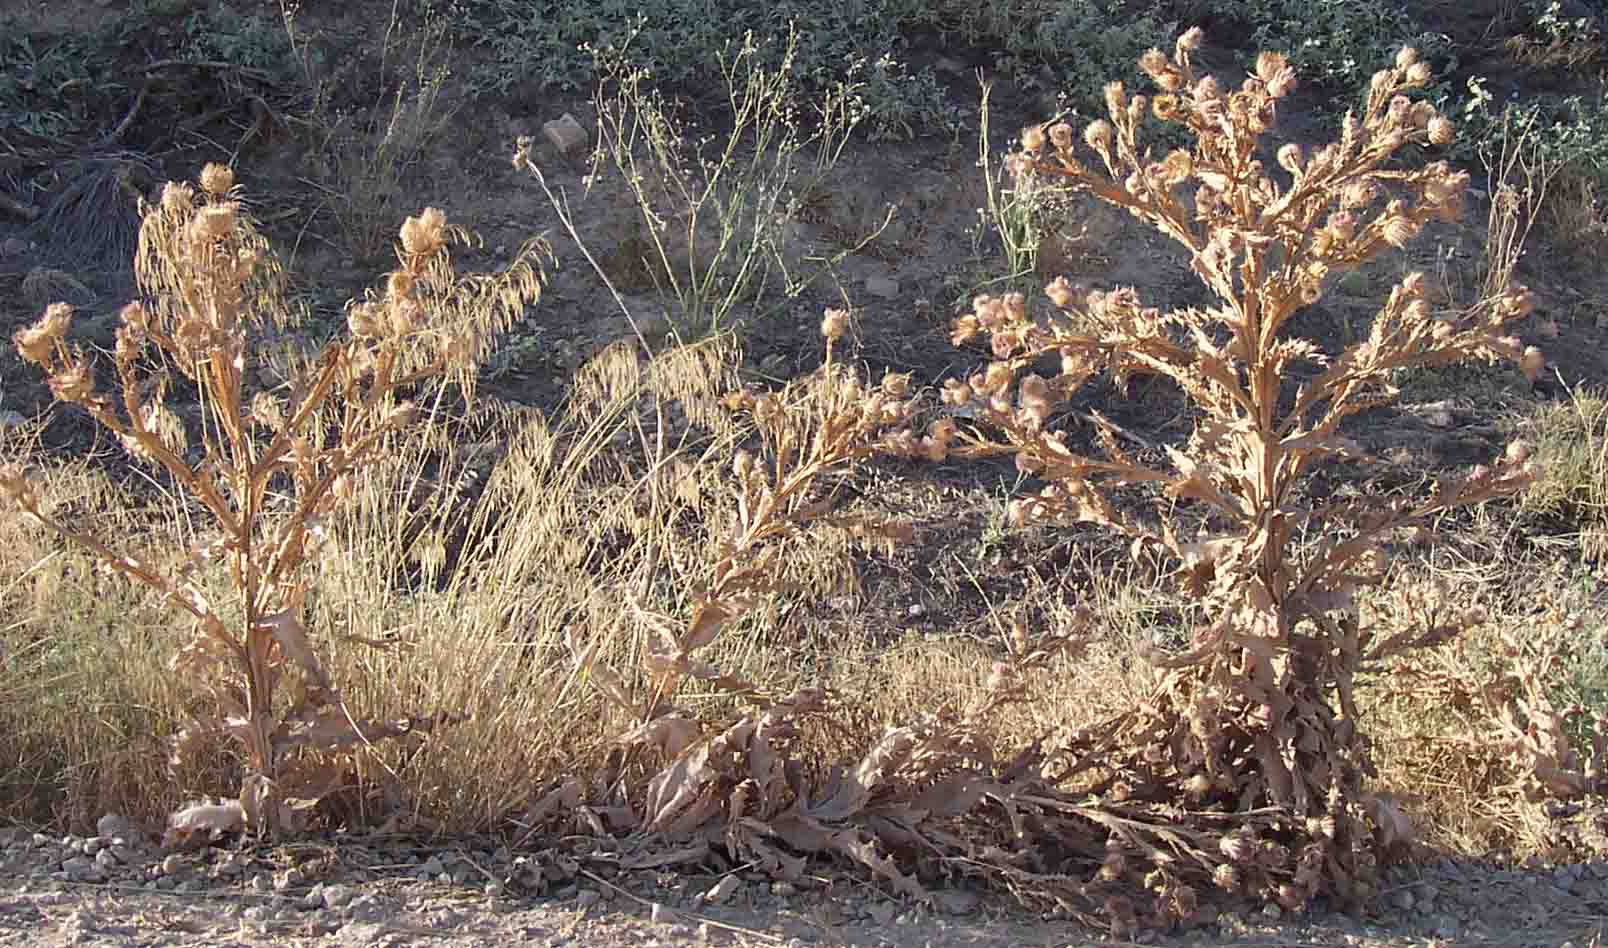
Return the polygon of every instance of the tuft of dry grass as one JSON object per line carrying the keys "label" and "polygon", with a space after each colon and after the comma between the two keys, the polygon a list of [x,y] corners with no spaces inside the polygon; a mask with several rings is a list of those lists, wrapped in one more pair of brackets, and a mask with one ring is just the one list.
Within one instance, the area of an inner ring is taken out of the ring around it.
{"label": "tuft of dry grass", "polygon": [[1521,510],[1561,521],[1578,526],[1580,547],[1589,555],[1599,557],[1608,551],[1604,529],[1608,524],[1608,398],[1598,391],[1580,387],[1570,390],[1568,399],[1543,405],[1523,423],[1524,430],[1535,446],[1542,473],[1521,496]]}
{"label": "tuft of dry grass", "polygon": [[[408,205],[410,176],[451,124],[456,109],[447,87],[451,55],[445,23],[426,11],[423,21],[409,29],[400,2],[393,3],[385,28],[377,86],[386,92],[371,106],[355,110],[336,109],[329,103],[336,93],[329,80],[314,78],[312,46],[296,27],[296,6],[280,0],[282,19],[290,47],[295,50],[314,94],[308,117],[323,186],[348,252],[361,262],[383,260],[389,251],[394,223]],[[396,53],[410,54],[397,69],[392,59]]]}

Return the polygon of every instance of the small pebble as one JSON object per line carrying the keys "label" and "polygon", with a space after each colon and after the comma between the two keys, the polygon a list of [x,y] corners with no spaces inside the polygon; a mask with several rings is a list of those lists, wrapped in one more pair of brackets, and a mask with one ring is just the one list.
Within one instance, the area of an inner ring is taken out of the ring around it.
{"label": "small pebble", "polygon": [[322,902],[324,907],[330,909],[337,909],[349,903],[356,893],[351,886],[336,884],[321,887]]}

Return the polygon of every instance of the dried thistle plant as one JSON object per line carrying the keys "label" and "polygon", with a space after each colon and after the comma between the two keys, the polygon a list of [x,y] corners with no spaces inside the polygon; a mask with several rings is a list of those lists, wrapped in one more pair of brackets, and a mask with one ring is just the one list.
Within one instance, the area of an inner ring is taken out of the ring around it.
{"label": "dried thistle plant", "polygon": [[910,454],[920,449],[908,426],[919,405],[908,376],[890,373],[877,385],[868,385],[833,356],[833,345],[848,331],[848,313],[828,309],[820,327],[827,341],[827,358],[817,371],[774,392],[736,391],[725,397],[726,409],[748,414],[760,442],[758,453],[740,450],[732,461],[737,493],[736,516],[728,537],[719,540],[708,585],[696,598],[691,621],[680,629],[667,619],[658,619],[664,650],[646,653],[643,660],[651,682],[645,701],[631,698],[617,676],[602,666],[591,667],[591,656],[577,651],[576,661],[586,665],[607,695],[649,730],[678,712],[665,704],[688,677],[716,683],[738,692],[756,692],[755,686],[728,678],[692,655],[713,642],[730,621],[752,610],[762,597],[779,590],[780,562],[790,543],[806,542],[811,530],[843,530],[861,539],[898,534],[894,525],[836,513],[831,497],[820,497],[820,483],[829,476],[845,473],[860,461],[879,453]]}
{"label": "dried thistle plant", "polygon": [[[758,445],[735,455],[732,469],[736,498],[733,522],[721,530],[708,583],[695,600],[690,621],[678,624],[662,616],[647,616],[663,645],[642,655],[646,686],[633,692],[622,675],[595,661],[596,643],[584,649],[572,643],[573,658],[634,725],[619,741],[637,753],[652,750],[666,763],[655,770],[630,808],[633,822],[643,831],[719,845],[777,875],[796,878],[806,862],[798,852],[834,852],[854,859],[913,895],[921,892],[860,825],[874,793],[927,740],[941,746],[936,725],[904,728],[875,745],[852,775],[825,789],[828,798],[812,803],[791,774],[799,765],[797,720],[827,710],[831,695],[813,687],[778,697],[697,657],[732,623],[784,588],[785,561],[796,551],[819,542],[823,531],[841,531],[861,540],[897,540],[905,534],[898,524],[840,512],[826,484],[875,454],[916,455],[929,452],[928,440],[915,436],[909,426],[920,402],[906,375],[891,374],[870,385],[833,355],[849,327],[848,313],[827,310],[821,324],[828,356],[819,370],[776,391],[736,391],[727,397],[726,406],[751,418]],[[678,690],[689,680],[745,699],[753,709],[709,729],[677,701]],[[918,780],[907,781],[905,800]]]}
{"label": "dried thistle plant", "polygon": [[[217,810],[187,808],[172,826],[172,836],[244,825],[262,831],[296,830],[312,807],[346,778],[339,757],[371,742],[429,731],[451,713],[396,720],[360,720],[349,711],[305,627],[305,604],[319,559],[340,554],[327,544],[325,521],[386,450],[387,440],[418,414],[407,396],[448,379],[468,386],[494,335],[539,296],[539,244],[528,244],[504,273],[459,277],[449,260],[449,243],[466,237],[433,208],[406,220],[384,289],[349,307],[349,336],[328,343],[306,375],[277,390],[251,391],[250,357],[264,351],[263,333],[294,324],[269,247],[239,201],[231,170],[210,164],[200,173],[200,188],[171,182],[143,218],[135,270],[144,298],[123,308],[114,353],[115,389],[102,391],[88,356],[69,337],[73,309],[58,302],[14,338],[23,359],[44,369],[56,399],[80,408],[117,437],[134,459],[159,468],[203,509],[215,528],[174,571],[123,554],[102,539],[52,518],[17,465],[0,469],[0,488],[11,505],[96,555],[109,569],[151,589],[191,617],[194,637],[171,659],[171,670],[206,684],[216,717],[200,716],[174,737],[173,767],[220,735],[235,743],[244,776],[238,800]],[[169,404],[179,387],[192,388],[204,407],[199,433],[190,429]],[[211,601],[197,578],[213,563],[227,575],[228,600]]]}
{"label": "dried thistle plant", "polygon": [[[1190,56],[1202,38],[1197,28],[1180,36],[1172,55],[1151,49],[1139,64],[1160,89],[1152,99],[1109,83],[1104,94],[1109,115],[1078,131],[1064,123],[1026,129],[1014,173],[1054,180],[1124,210],[1181,244],[1219,305],[1166,312],[1145,305],[1134,288],[1086,291],[1059,277],[1045,288],[1058,312],[1034,320],[1020,294],[980,297],[954,327],[956,344],[987,336],[994,361],[944,394],[980,424],[954,438],[948,450],[962,456],[1008,455],[1045,487],[1013,508],[1020,522],[1101,524],[1178,563],[1177,578],[1203,614],[1182,654],[1146,653],[1165,671],[1154,695],[1102,738],[1068,747],[1076,768],[1104,771],[1087,788],[1116,806],[1156,808],[1128,826],[1192,825],[1189,859],[1132,851],[1101,878],[1128,878],[1157,894],[1156,918],[1174,917],[1202,885],[1299,909],[1321,891],[1349,900],[1367,896],[1379,849],[1398,830],[1394,814],[1363,785],[1371,767],[1352,693],[1359,669],[1455,633],[1380,638],[1360,614],[1354,594],[1383,578],[1387,537],[1456,507],[1514,493],[1529,480],[1528,449],[1520,443],[1492,463],[1443,480],[1424,498],[1362,497],[1318,504],[1300,486],[1324,461],[1365,457],[1341,423],[1392,401],[1400,371],[1473,359],[1517,359],[1528,374],[1539,370],[1542,356],[1505,332],[1531,305],[1523,287],[1507,285],[1469,309],[1437,314],[1425,297],[1424,276],[1410,273],[1390,292],[1365,339],[1336,354],[1293,332],[1291,317],[1319,301],[1332,279],[1387,251],[1401,249],[1431,220],[1456,216],[1469,176],[1441,162],[1406,169],[1398,156],[1406,144],[1445,147],[1454,137],[1453,123],[1407,93],[1428,81],[1430,70],[1409,48],[1373,77],[1361,114],[1347,113],[1337,140],[1316,149],[1264,143],[1296,78],[1283,56],[1265,52],[1237,90],[1195,73]],[[1146,464],[1126,450],[1114,425],[1094,415],[1099,457],[1084,456],[1054,424],[1059,407],[1101,372],[1123,385],[1136,374],[1160,375],[1174,382],[1198,420],[1184,449],[1167,449],[1171,465]],[[1138,140],[1146,113],[1183,127],[1193,144],[1157,157]],[[1205,832],[1226,814],[1263,814],[1259,828]],[[1208,532],[1186,538],[1174,531],[1181,506],[1201,516]],[[1112,493],[1146,493],[1155,514],[1121,509]],[[1114,858],[1129,850],[1126,831],[1110,835]],[[1170,808],[1216,813],[1197,821]]]}

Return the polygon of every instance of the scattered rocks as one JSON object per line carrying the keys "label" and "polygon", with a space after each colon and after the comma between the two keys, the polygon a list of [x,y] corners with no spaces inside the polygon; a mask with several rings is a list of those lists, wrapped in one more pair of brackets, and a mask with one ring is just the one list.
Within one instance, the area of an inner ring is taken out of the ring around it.
{"label": "scattered rocks", "polygon": [[588,140],[588,136],[585,130],[571,114],[566,113],[559,118],[543,124],[543,136],[558,152],[567,158],[576,156],[585,146]]}
{"label": "scattered rocks", "polygon": [[78,882],[96,882],[104,880],[105,874],[92,858],[85,856],[79,855],[63,860],[61,864],[61,870],[66,876],[68,880]]}
{"label": "scattered rocks", "polygon": [[886,300],[892,300],[899,297],[901,289],[899,282],[893,278],[879,275],[868,276],[864,281],[863,287],[868,294]]}
{"label": "scattered rocks", "polygon": [[344,906],[353,899],[355,892],[353,888],[347,885],[335,884],[322,887],[321,892],[322,904],[329,909],[337,909]]}
{"label": "scattered rocks", "polygon": [[103,837],[127,837],[130,832],[130,824],[126,818],[118,814],[106,814],[97,821],[96,828],[98,834]]}
{"label": "scattered rocks", "polygon": [[941,911],[947,914],[955,916],[963,916],[970,915],[977,911],[980,904],[980,897],[973,891],[961,889],[946,889],[934,893],[934,902]]}
{"label": "scattered rocks", "polygon": [[[763,928],[780,943],[807,943],[847,926],[868,928],[866,944],[969,945],[981,948],[1040,942],[1025,926],[1067,923],[1033,920],[969,888],[932,889],[930,903],[888,899],[832,878],[807,877],[805,885],[745,869],[702,881],[695,875],[648,871],[621,872],[610,879],[642,900],[610,900],[611,888],[574,885],[575,873],[542,876],[554,866],[552,852],[515,852],[494,846],[431,852],[417,842],[390,849],[357,841],[342,842],[338,861],[310,863],[273,849],[206,848],[183,856],[147,848],[134,828],[107,823],[96,828],[129,835],[46,836],[0,828],[0,936],[20,917],[54,926],[61,943],[132,944],[146,936],[126,900],[167,892],[192,896],[165,903],[184,906],[205,922],[186,930],[245,941],[280,940],[292,932],[349,936],[357,943],[401,945],[410,939],[391,936],[398,926],[441,932],[450,946],[506,941],[573,945],[550,937],[585,911],[586,943],[611,948],[637,943],[679,948],[712,943],[750,945],[720,927]],[[1315,944],[1383,948],[1411,939],[1453,942],[1485,939],[1492,931],[1522,934],[1532,944],[1557,943],[1549,931],[1584,906],[1608,901],[1608,863],[1514,869],[1455,859],[1388,870],[1378,898],[1357,917],[1341,916],[1323,901],[1297,914],[1258,905],[1227,912],[1207,906],[1171,944],[1267,943],[1285,938]],[[468,885],[443,893],[434,880],[459,876],[467,870]],[[528,924],[509,921],[543,912],[569,922]]]}

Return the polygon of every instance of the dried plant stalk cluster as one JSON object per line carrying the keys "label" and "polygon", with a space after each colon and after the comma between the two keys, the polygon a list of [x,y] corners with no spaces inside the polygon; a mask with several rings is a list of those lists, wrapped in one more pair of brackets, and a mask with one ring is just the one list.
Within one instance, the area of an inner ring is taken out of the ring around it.
{"label": "dried plant stalk cluster", "polygon": [[[1022,522],[1102,524],[1179,563],[1178,579],[1203,606],[1184,653],[1150,655],[1166,672],[1153,697],[1098,737],[1065,749],[1074,766],[1100,775],[1085,787],[1102,800],[1140,806],[1108,838],[1107,868],[1156,894],[1151,916],[1160,922],[1196,903],[1201,885],[1300,908],[1321,891],[1351,900],[1369,894],[1377,850],[1397,833],[1393,817],[1363,784],[1371,767],[1352,692],[1359,669],[1458,632],[1380,637],[1358,612],[1356,592],[1384,576],[1385,540],[1446,510],[1513,493],[1528,481],[1528,450],[1521,442],[1494,463],[1444,480],[1422,499],[1364,497],[1314,505],[1298,488],[1317,465],[1332,459],[1361,459],[1361,448],[1341,433],[1341,422],[1392,401],[1400,371],[1473,359],[1513,359],[1533,374],[1541,357],[1505,332],[1530,307],[1525,289],[1514,285],[1462,312],[1435,312],[1420,273],[1409,274],[1390,292],[1366,339],[1335,355],[1290,330],[1293,315],[1320,300],[1329,281],[1387,250],[1402,248],[1429,220],[1455,216],[1469,176],[1441,162],[1406,170],[1395,160],[1404,145],[1445,146],[1455,133],[1449,120],[1405,94],[1428,81],[1429,68],[1408,48],[1374,77],[1361,115],[1347,114],[1338,140],[1308,153],[1293,143],[1276,148],[1277,171],[1264,165],[1264,139],[1295,79],[1283,56],[1264,52],[1240,89],[1229,91],[1191,68],[1200,32],[1181,36],[1171,57],[1153,49],[1139,63],[1160,89],[1153,99],[1107,85],[1108,116],[1078,132],[1065,123],[1025,131],[1015,174],[1049,179],[1121,208],[1187,248],[1194,271],[1220,302],[1212,308],[1153,309],[1131,288],[1087,292],[1059,278],[1045,288],[1055,312],[1035,319],[1022,296],[984,297],[954,327],[957,343],[986,335],[995,361],[944,393],[998,435],[967,431],[952,454],[1009,454],[1045,487],[1014,508]],[[1177,386],[1198,420],[1186,447],[1169,451],[1171,467],[1146,465],[1125,450],[1112,424],[1095,416],[1100,458],[1080,455],[1050,422],[1060,405],[1098,373],[1164,376]],[[1184,126],[1194,143],[1156,159],[1137,140],[1145,114]],[[1147,488],[1156,517],[1119,511],[1113,488]],[[1199,537],[1173,530],[1181,504],[1209,525]],[[1170,827],[1171,842],[1145,843],[1128,826]],[[1255,829],[1226,826],[1225,816],[1266,813]],[[1035,374],[1048,361],[1059,371]]]}
{"label": "dried plant stalk cluster", "polygon": [[[200,188],[171,183],[143,219],[135,270],[145,298],[123,308],[115,349],[116,389],[102,391],[86,353],[67,339],[73,310],[58,302],[14,339],[23,358],[45,370],[56,399],[79,407],[117,436],[133,457],[161,468],[203,510],[213,526],[174,572],[121,554],[100,539],[53,519],[16,465],[0,469],[0,489],[30,516],[95,553],[110,569],[148,587],[191,616],[194,638],[172,659],[171,668],[209,686],[213,705],[176,736],[172,763],[175,768],[210,739],[224,735],[239,749],[242,784],[238,802],[187,808],[172,823],[175,835],[240,826],[295,829],[307,810],[348,778],[339,757],[354,746],[428,730],[444,716],[373,722],[352,717],[304,628],[304,605],[318,558],[328,555],[324,522],[417,411],[405,396],[446,377],[467,383],[491,336],[538,296],[536,245],[527,246],[506,274],[459,278],[449,262],[448,243],[461,237],[434,208],[406,221],[401,230],[397,266],[382,291],[351,307],[349,337],[331,342],[295,384],[252,392],[248,365],[265,353],[264,332],[296,322],[285,302],[280,271],[238,199],[231,170],[211,164],[200,174]],[[199,425],[187,425],[166,403],[173,387],[193,389],[205,409]],[[228,597],[216,603],[202,590],[213,563],[227,575]]]}
{"label": "dried plant stalk cluster", "polygon": [[[1402,816],[1369,792],[1370,754],[1353,695],[1358,674],[1453,637],[1482,616],[1461,615],[1389,634],[1360,612],[1357,591],[1384,578],[1388,538],[1450,509],[1512,493],[1532,478],[1528,447],[1441,482],[1425,496],[1312,501],[1301,486],[1321,463],[1363,458],[1340,425],[1392,400],[1398,372],[1471,359],[1512,359],[1533,376],[1543,360],[1505,330],[1530,305],[1523,287],[1505,287],[1467,310],[1436,312],[1417,273],[1390,291],[1366,339],[1336,354],[1292,332],[1292,319],[1337,276],[1409,241],[1430,220],[1455,216],[1469,177],[1441,162],[1403,169],[1403,146],[1446,146],[1455,130],[1433,107],[1407,98],[1430,74],[1410,49],[1374,78],[1361,115],[1347,115],[1338,140],[1311,152],[1263,141],[1295,79],[1283,57],[1265,53],[1237,91],[1192,71],[1195,29],[1140,61],[1161,91],[1152,98],[1107,86],[1108,115],[1079,132],[1064,123],[1028,129],[1011,173],[1086,193],[1125,210],[1182,244],[1219,305],[1158,311],[1130,288],[1086,292],[1059,278],[1045,288],[1053,310],[1036,316],[1023,296],[981,297],[955,327],[956,343],[986,337],[993,361],[942,393],[955,411],[915,433],[923,398],[903,375],[868,384],[833,356],[850,317],[827,311],[825,366],[776,392],[738,391],[727,402],[751,420],[755,443],[734,458],[736,501],[687,622],[641,611],[659,646],[640,651],[641,673],[610,666],[599,634],[569,636],[572,669],[597,685],[624,726],[610,774],[570,778],[530,807],[523,824],[534,834],[555,821],[682,846],[654,864],[700,859],[710,851],[788,878],[802,874],[809,853],[838,854],[918,899],[933,879],[981,877],[1084,920],[1124,932],[1203,917],[1220,901],[1262,900],[1299,910],[1320,894],[1355,901],[1371,894],[1379,855],[1402,835]],[[139,275],[151,301],[128,306],[117,346],[118,395],[100,393],[85,355],[64,340],[72,312],[59,304],[16,338],[24,357],[49,371],[52,390],[116,433],[134,454],[167,470],[218,526],[190,565],[170,576],[50,519],[19,469],[0,470],[0,486],[10,500],[190,613],[197,631],[173,664],[213,683],[217,715],[180,735],[179,750],[220,731],[240,746],[244,783],[238,804],[190,807],[174,821],[181,833],[237,824],[287,828],[344,778],[339,752],[440,724],[442,717],[364,723],[350,716],[301,624],[310,564],[323,554],[320,523],[412,412],[403,393],[451,376],[467,383],[490,338],[537,290],[531,245],[502,276],[457,278],[445,254],[451,233],[435,210],[407,221],[386,288],[350,308],[349,328],[288,391],[245,392],[252,332],[289,320],[266,249],[233,196],[229,172],[209,166],[200,191],[171,185],[142,228]],[[1043,488],[1012,505],[1017,522],[1102,525],[1132,539],[1135,555],[1163,555],[1200,612],[1182,653],[1146,652],[1163,671],[1149,699],[1105,724],[1008,753],[992,745],[985,722],[1006,703],[1033,699],[1027,681],[1084,643],[1087,616],[1040,636],[1018,624],[985,687],[966,706],[914,711],[842,768],[814,763],[802,724],[842,706],[842,699],[812,687],[779,696],[707,660],[709,646],[784,583],[787,557],[833,530],[863,539],[898,538],[894,525],[842,513],[829,485],[875,453],[930,460],[1008,455]],[[1090,379],[1168,378],[1197,418],[1189,443],[1152,460],[1132,456],[1106,418],[1093,415],[1098,457],[1078,453],[1058,411]],[[1538,773],[1537,788],[1575,792],[1598,778],[1559,775],[1580,765],[1559,728],[1537,736],[1504,718],[1510,753]],[[175,374],[199,390],[206,409],[198,464],[187,459],[188,427],[163,404]],[[1146,114],[1184,126],[1194,144],[1156,159],[1138,141]],[[192,579],[206,562],[222,563],[235,602],[220,610]],[[749,706],[716,722],[690,710],[713,692]],[[1117,489],[1153,501],[1153,513],[1116,504]],[[1206,528],[1181,536],[1181,512]]]}

